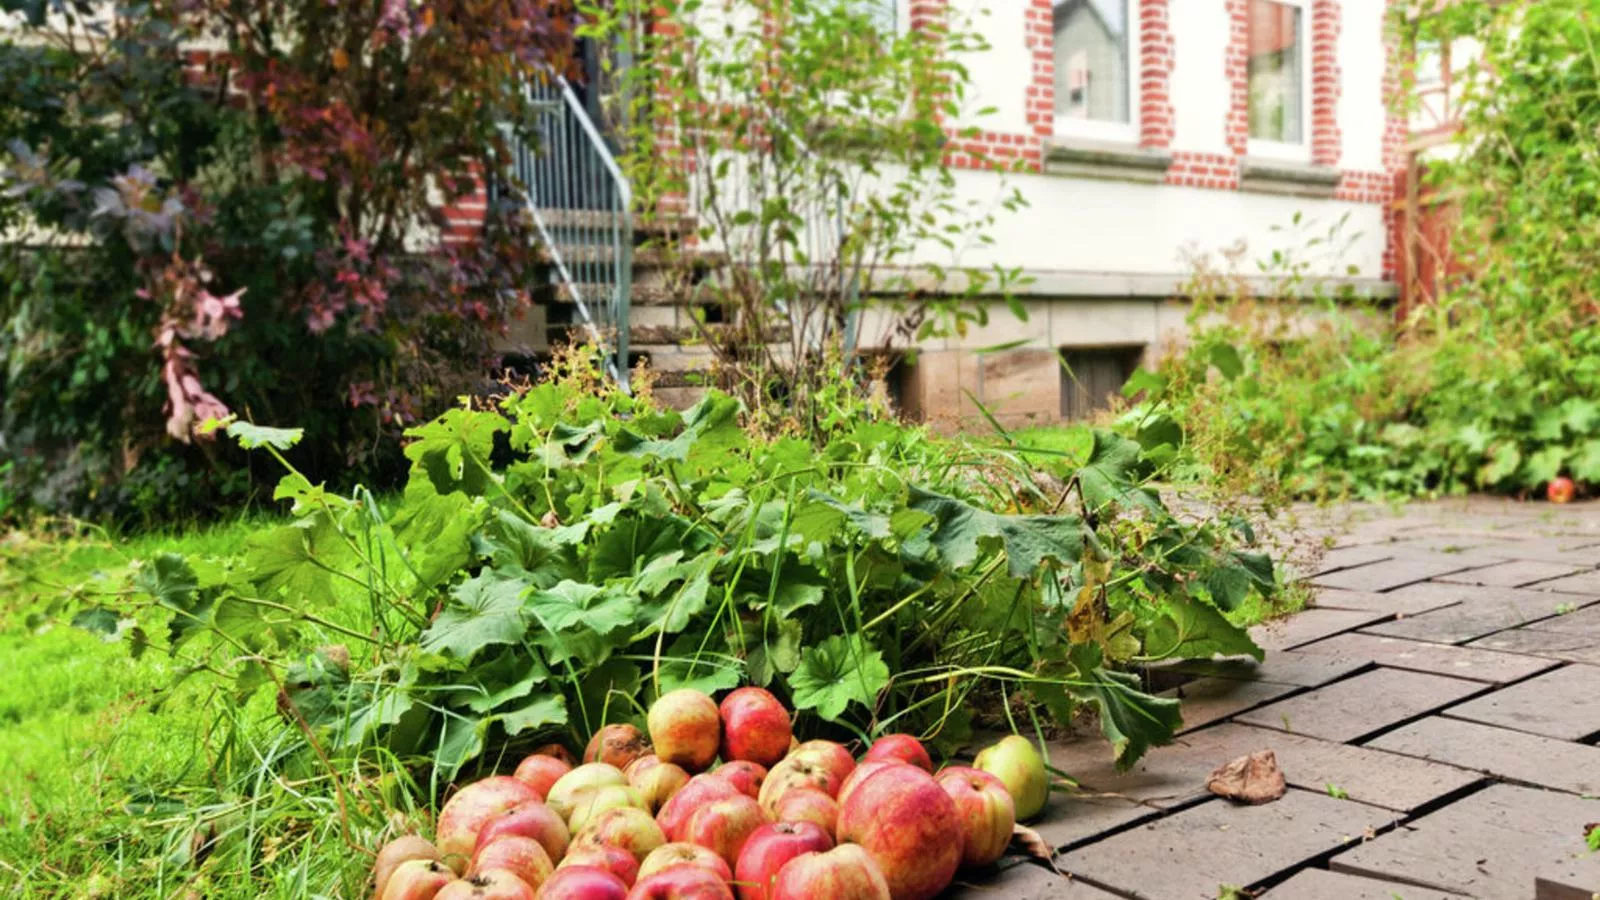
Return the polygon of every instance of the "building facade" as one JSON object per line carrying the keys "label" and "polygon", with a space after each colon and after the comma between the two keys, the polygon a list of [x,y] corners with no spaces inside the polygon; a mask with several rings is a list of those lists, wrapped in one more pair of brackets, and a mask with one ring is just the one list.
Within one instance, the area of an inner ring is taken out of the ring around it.
{"label": "building facade", "polygon": [[[923,346],[897,388],[905,409],[926,419],[972,420],[979,401],[1008,426],[1086,416],[1137,366],[1184,336],[1188,314],[1186,291],[1198,266],[1238,270],[1259,284],[1278,280],[1256,262],[1293,259],[1301,291],[1351,289],[1370,296],[1394,294],[1393,196],[1406,136],[1406,119],[1391,103],[1399,82],[1393,31],[1384,0],[987,0],[987,14],[973,18],[992,48],[969,62],[979,104],[998,111],[982,120],[984,134],[955,159],[964,189],[982,197],[1003,177],[1029,200],[1029,207],[999,218],[989,261],[1022,268],[1032,281],[1023,288],[1026,322],[997,310],[986,327]],[[900,23],[908,28],[953,0],[899,0]],[[1021,171],[996,173],[985,160],[1020,161]]]}

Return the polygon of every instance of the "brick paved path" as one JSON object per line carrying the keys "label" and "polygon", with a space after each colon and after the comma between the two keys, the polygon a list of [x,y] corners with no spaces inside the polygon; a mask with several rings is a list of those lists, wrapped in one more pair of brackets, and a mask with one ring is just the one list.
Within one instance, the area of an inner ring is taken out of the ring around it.
{"label": "brick paved path", "polygon": [[[1082,796],[1058,796],[1036,829],[1062,852],[1056,863],[1071,879],[1017,860],[951,893],[959,898],[1213,900],[1230,888],[1275,900],[1438,900],[1442,898],[1581,900],[1600,895],[1600,856],[1584,852],[1585,828],[1600,821],[1600,534],[1600,503],[1557,506],[1474,498],[1408,506],[1399,512],[1359,507],[1300,536],[1294,563],[1317,590],[1313,608],[1256,632],[1268,655],[1264,663],[1224,661],[1150,673],[1184,700],[1185,729],[1176,745],[1154,750],[1131,773],[1115,774],[1102,741],[1089,737],[1052,746],[1052,762],[1082,782]],[[1206,775],[1229,759],[1272,748],[1291,788],[1281,800],[1258,807],[1236,806],[1205,792]]]}

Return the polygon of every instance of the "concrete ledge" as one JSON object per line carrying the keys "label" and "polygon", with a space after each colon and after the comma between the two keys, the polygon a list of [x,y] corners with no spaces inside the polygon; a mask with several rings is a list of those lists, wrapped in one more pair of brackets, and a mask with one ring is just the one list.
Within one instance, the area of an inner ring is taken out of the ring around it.
{"label": "concrete ledge", "polygon": [[1330,199],[1335,193],[1340,179],[1339,171],[1331,167],[1245,157],[1240,164],[1240,190],[1246,191]]}
{"label": "concrete ledge", "polygon": [[1164,182],[1172,159],[1171,151],[1163,149],[1147,149],[1125,144],[1083,140],[1057,141],[1046,143],[1044,174],[1126,181],[1157,183]]}
{"label": "concrete ledge", "polygon": [[[1112,299],[1123,298],[1168,299],[1185,297],[1193,276],[1189,273],[1124,273],[1100,271],[1027,269],[1020,272],[1027,284],[1012,285],[1010,293],[1020,297],[1064,299]],[[1299,297],[1340,297],[1348,294],[1360,298],[1386,300],[1398,297],[1397,283],[1379,278],[1359,277],[1307,276],[1292,282]],[[909,286],[929,293],[950,294],[962,292],[967,285],[960,273],[951,272],[943,285],[919,271],[895,269],[881,273],[883,281],[905,286],[899,279],[910,281]],[[1244,275],[1229,278],[1230,283],[1238,281],[1255,297],[1280,296],[1285,290],[1283,279],[1262,275]]]}

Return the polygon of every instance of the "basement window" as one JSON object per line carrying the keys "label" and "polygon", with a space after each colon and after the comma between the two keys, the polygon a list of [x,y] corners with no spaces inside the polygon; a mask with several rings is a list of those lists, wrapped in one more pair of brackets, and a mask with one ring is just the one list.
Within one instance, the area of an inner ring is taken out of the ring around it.
{"label": "basement window", "polygon": [[1139,366],[1144,353],[1144,346],[1123,346],[1103,348],[1062,348],[1061,353],[1063,364],[1061,371],[1061,418],[1071,421],[1090,419],[1095,415],[1111,408],[1122,388]]}

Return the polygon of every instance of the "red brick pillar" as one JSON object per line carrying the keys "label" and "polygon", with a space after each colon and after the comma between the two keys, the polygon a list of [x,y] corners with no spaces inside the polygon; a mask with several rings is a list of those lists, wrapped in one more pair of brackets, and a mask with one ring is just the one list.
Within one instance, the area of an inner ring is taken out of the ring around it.
{"label": "red brick pillar", "polygon": [[1341,90],[1341,71],[1338,58],[1338,41],[1341,24],[1341,12],[1338,0],[1314,0],[1311,9],[1310,44],[1312,80],[1311,89],[1311,161],[1317,165],[1336,167],[1341,159],[1341,135],[1338,122],[1338,107]]}
{"label": "red brick pillar", "polygon": [[1141,147],[1162,149],[1170,146],[1174,129],[1174,113],[1170,95],[1170,78],[1173,67],[1173,38],[1170,31],[1168,0],[1139,0],[1137,40],[1135,46],[1139,68],[1139,142]]}

